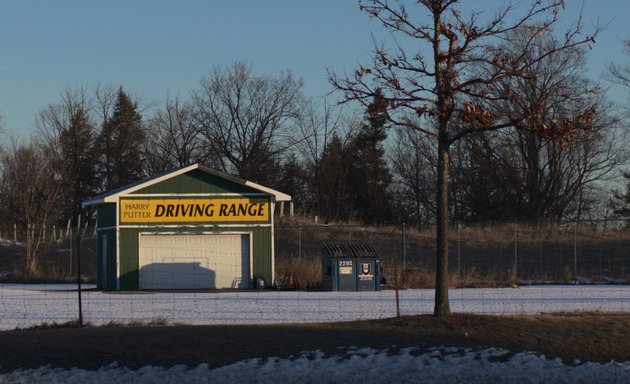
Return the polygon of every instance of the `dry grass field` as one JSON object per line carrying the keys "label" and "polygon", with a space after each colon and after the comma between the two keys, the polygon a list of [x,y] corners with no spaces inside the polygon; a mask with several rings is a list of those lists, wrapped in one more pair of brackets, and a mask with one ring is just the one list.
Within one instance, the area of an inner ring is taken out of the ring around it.
{"label": "dry grass field", "polygon": [[[625,227],[559,226],[555,225],[535,226],[519,224],[499,224],[497,225],[452,227],[450,242],[450,285],[454,287],[489,287],[510,285],[515,282],[570,283],[596,283],[605,282],[626,283],[630,280],[630,229]],[[275,226],[276,271],[278,278],[293,271],[303,288],[316,288],[321,281],[321,253],[323,243],[369,242],[380,250],[383,269],[389,285],[404,288],[431,288],[434,282],[435,232],[433,228],[420,228],[406,227],[404,237],[401,226],[365,226],[349,223],[323,225],[305,221],[282,219]],[[76,279],[76,256],[72,254],[69,237],[52,239],[48,232],[38,254],[41,268],[36,276],[26,276],[22,272],[26,263],[24,234],[17,236],[18,243],[13,242],[13,235],[4,231],[0,240],[0,281],[51,281],[66,282]],[[96,259],[96,245],[92,229],[87,229],[81,245],[82,275],[88,281],[95,281]]]}
{"label": "dry grass field", "polygon": [[[626,283],[630,280],[630,231],[627,227],[617,228],[567,225],[563,226],[549,225],[541,226],[502,224],[498,225],[452,227],[449,247],[450,283],[452,287],[484,287],[505,286],[517,283],[573,283],[577,281],[583,284],[607,282]],[[384,274],[392,286],[397,285],[403,288],[432,288],[434,283],[435,253],[435,231],[431,228],[406,228],[404,238],[401,227],[370,227],[347,224],[315,225],[311,223],[279,223],[276,227],[276,270],[279,274],[294,272],[304,287],[317,284],[321,278],[320,260],[322,245],[327,242],[368,242],[379,248]]]}
{"label": "dry grass field", "polygon": [[119,366],[134,368],[149,365],[168,367],[178,364],[193,366],[203,363],[216,367],[251,358],[284,357],[298,356],[300,352],[320,350],[327,354],[332,355],[350,347],[370,347],[381,350],[392,350],[412,346],[427,348],[435,346],[451,346],[463,348],[502,347],[514,353],[532,352],[562,359],[565,363],[586,362],[630,361],[630,314],[579,313],[562,313],[531,316],[505,316],[455,315],[438,319],[428,315],[375,320],[325,324],[260,326],[181,326],[147,325],[75,328],[71,326],[0,332],[0,372],[7,372],[20,368],[33,368],[45,365],[53,367],[95,369],[117,362]]}

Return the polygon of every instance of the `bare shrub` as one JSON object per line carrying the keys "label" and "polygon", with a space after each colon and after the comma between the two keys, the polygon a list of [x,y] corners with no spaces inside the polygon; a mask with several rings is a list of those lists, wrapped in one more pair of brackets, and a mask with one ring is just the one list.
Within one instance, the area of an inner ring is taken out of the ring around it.
{"label": "bare shrub", "polygon": [[293,255],[287,257],[277,258],[275,268],[276,274],[275,278],[276,282],[283,280],[288,274],[293,273],[297,284],[302,288],[318,287],[321,283],[322,275],[321,257],[313,255],[300,257]]}

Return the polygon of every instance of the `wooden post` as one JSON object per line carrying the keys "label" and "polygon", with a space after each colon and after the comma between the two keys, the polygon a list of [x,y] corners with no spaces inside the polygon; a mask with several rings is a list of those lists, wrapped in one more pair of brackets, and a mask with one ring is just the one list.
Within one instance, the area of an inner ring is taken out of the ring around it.
{"label": "wooden post", "polygon": [[75,252],[77,257],[77,273],[78,295],[78,311],[79,309],[78,326],[83,327],[82,303],[81,280],[80,245],[80,227],[77,227],[76,233],[73,236],[74,242],[73,240]]}

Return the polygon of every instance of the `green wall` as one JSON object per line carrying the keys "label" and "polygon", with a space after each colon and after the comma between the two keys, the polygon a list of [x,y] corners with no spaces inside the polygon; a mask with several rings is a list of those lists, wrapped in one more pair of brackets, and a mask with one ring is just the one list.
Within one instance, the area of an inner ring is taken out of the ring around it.
{"label": "green wall", "polygon": [[114,227],[116,226],[116,204],[112,203],[102,204],[97,207],[97,228],[101,228]]}
{"label": "green wall", "polygon": [[161,182],[136,191],[132,194],[167,194],[196,193],[200,194],[209,193],[251,193],[260,192],[245,186],[198,170],[195,170],[184,174],[176,176]]}
{"label": "green wall", "polygon": [[[97,241],[97,289],[109,291],[116,289],[116,233],[115,229],[110,229],[106,230],[99,230],[97,233],[98,240]],[[106,257],[107,263],[106,267],[107,271],[105,286],[103,284],[103,253],[105,238],[107,242],[107,255]]]}
{"label": "green wall", "polygon": [[[252,263],[252,277],[262,276],[268,284],[273,284],[272,268],[271,227],[236,227],[220,228],[186,227],[186,233],[197,232],[197,233],[208,232],[246,232],[251,233],[252,239],[252,247],[251,251]],[[173,228],[146,227],[148,228],[122,228],[120,231],[120,290],[139,290],[139,234],[142,232],[174,232]]]}
{"label": "green wall", "polygon": [[[97,206],[98,245],[97,260],[98,288],[104,290],[116,290],[117,267],[120,272],[120,290],[139,290],[139,254],[138,250],[139,232],[173,232],[178,230],[173,221],[168,223],[121,225],[116,232],[117,220],[116,203],[108,203]],[[268,199],[271,208],[273,201],[273,195],[268,195],[260,191],[222,177],[196,169],[181,175],[175,176],[120,197],[126,199],[176,199],[182,194],[186,194],[185,199],[194,199],[195,193],[201,198],[208,198],[208,194],[216,194],[217,199],[237,195]],[[251,255],[252,259],[252,277],[263,277],[269,285],[273,284],[272,267],[272,221],[273,211],[270,210],[268,220],[264,222],[229,222],[230,226],[224,226],[222,222],[202,223],[187,223],[183,229],[186,233],[197,232],[228,232],[251,233],[252,239]],[[105,287],[102,280],[103,268],[103,250],[104,236],[107,236],[107,275]],[[118,252],[119,266],[116,265],[116,252]],[[151,197],[153,193],[161,196]],[[118,249],[116,238],[118,234]]]}

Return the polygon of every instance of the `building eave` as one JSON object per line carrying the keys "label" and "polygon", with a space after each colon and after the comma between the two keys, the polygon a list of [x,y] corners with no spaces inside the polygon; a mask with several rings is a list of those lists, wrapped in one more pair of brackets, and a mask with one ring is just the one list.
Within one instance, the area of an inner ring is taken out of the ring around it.
{"label": "building eave", "polygon": [[233,182],[264,193],[273,196],[275,201],[280,202],[291,201],[291,196],[283,193],[247,180],[242,179],[213,169],[198,163],[177,169],[133,183],[95,197],[82,203],[83,208],[97,205],[118,202],[121,197],[129,195],[137,191],[148,187],[193,170],[197,170],[223,178]]}

